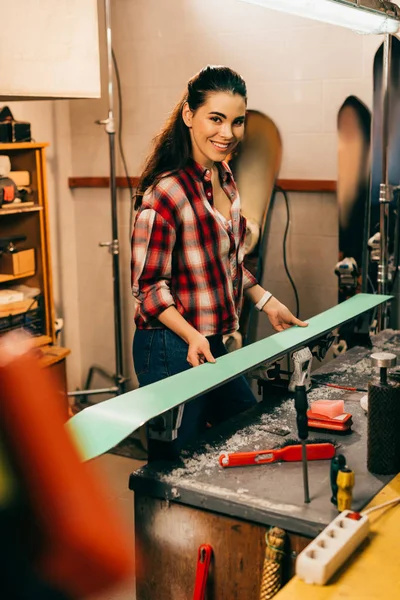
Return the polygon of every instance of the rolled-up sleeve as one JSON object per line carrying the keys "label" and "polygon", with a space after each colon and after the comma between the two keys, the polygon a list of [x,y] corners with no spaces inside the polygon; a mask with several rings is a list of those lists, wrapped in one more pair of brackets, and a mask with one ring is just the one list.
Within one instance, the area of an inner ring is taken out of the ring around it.
{"label": "rolled-up sleeve", "polygon": [[244,291],[252,287],[258,283],[257,280],[245,266],[243,264],[243,289]]}
{"label": "rolled-up sleeve", "polygon": [[132,292],[140,306],[140,313],[145,321],[156,317],[167,308],[175,304],[170,288],[172,253],[176,239],[175,229],[154,209],[146,208],[139,213],[136,220],[132,238],[131,270],[132,278]]}

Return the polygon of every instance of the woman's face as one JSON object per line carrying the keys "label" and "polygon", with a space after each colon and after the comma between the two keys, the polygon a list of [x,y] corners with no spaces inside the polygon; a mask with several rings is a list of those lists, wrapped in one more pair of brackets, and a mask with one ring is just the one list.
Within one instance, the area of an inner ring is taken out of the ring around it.
{"label": "woman's face", "polygon": [[227,92],[210,92],[207,96],[205,103],[195,111],[191,111],[186,102],[182,114],[185,123],[189,129],[192,143],[192,158],[205,167],[211,168],[214,162],[219,162],[225,160],[235,147],[243,139],[246,108],[245,99],[240,95]]}

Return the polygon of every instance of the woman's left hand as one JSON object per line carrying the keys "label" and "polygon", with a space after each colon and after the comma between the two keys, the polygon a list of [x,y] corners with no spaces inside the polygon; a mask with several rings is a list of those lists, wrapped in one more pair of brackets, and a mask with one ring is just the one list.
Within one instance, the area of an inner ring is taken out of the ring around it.
{"label": "woman's left hand", "polygon": [[278,301],[275,297],[271,297],[262,309],[266,313],[273,328],[278,332],[289,328],[294,325],[297,325],[301,327],[308,327],[307,323],[297,319],[285,305]]}

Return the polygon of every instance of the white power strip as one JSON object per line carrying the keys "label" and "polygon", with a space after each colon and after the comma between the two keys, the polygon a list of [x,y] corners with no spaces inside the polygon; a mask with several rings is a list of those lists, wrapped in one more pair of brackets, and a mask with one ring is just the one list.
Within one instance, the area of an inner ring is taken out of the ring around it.
{"label": "white power strip", "polygon": [[307,583],[324,585],[369,534],[370,526],[368,516],[361,516],[357,521],[347,515],[354,514],[354,511],[347,510],[340,513],[299,555],[296,562],[296,575]]}

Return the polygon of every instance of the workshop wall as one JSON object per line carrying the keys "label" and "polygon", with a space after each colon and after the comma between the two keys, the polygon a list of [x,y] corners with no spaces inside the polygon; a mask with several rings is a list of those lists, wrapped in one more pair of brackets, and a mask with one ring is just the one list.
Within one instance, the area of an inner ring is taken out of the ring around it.
{"label": "workshop wall", "polygon": [[47,178],[52,272],[55,309],[55,317],[63,319],[64,327],[58,339],[59,343],[72,349],[72,353],[67,360],[67,374],[70,390],[81,384],[82,377],[81,360],[81,340],[79,324],[79,293],[83,288],[78,286],[75,226],[75,202],[68,185],[68,177],[72,175],[71,146],[71,136],[69,102],[64,100],[50,101],[34,101],[3,102],[10,107],[15,120],[31,122],[32,138],[38,142],[48,142],[50,146],[46,149],[47,167]]}
{"label": "workshop wall", "polygon": [[[206,63],[226,64],[238,70],[246,80],[249,92],[249,108],[261,110],[274,119],[281,132],[284,146],[281,178],[336,179],[336,114],[346,96],[353,93],[371,107],[373,55],[381,39],[374,36],[359,36],[350,31],[282,14],[234,0],[112,0],[113,42],[122,81],[124,147],[130,175],[138,174],[153,137],[182,93],[186,80]],[[102,99],[96,100],[9,103],[17,119],[31,121],[34,139],[51,143],[48,153],[48,173],[53,271],[57,316],[64,317],[63,343],[73,350],[67,362],[70,389],[81,383],[92,363],[114,370],[112,281],[111,255],[97,243],[111,239],[110,199],[108,190],[68,190],[67,176],[107,176],[109,172],[108,135],[93,121],[105,118],[108,110],[103,7],[103,2],[99,0],[102,65]],[[334,194],[290,194],[291,227],[288,239],[288,264],[299,291],[302,316],[306,318],[335,304],[337,287],[333,267],[337,258],[337,212]],[[282,243],[287,214],[280,195],[274,204],[266,255],[264,285],[294,310],[294,295],[283,268]],[[133,310],[129,278],[130,197],[128,191],[119,191],[119,197],[124,336],[126,369],[135,384],[131,363],[132,316]],[[265,319],[260,319],[258,336],[265,335],[269,330]],[[123,175],[122,164],[118,157],[118,175]]]}
{"label": "workshop wall", "polygon": [[[181,95],[187,79],[207,63],[226,64],[238,70],[246,80],[249,92],[249,108],[261,110],[274,119],[282,134],[284,148],[281,178],[336,179],[336,113],[347,95],[356,94],[370,107],[372,92],[372,59],[381,38],[358,35],[350,31],[271,11],[235,0],[113,0],[112,5],[113,43],[122,82],[123,116],[123,139],[130,175],[138,174],[152,139]],[[92,364],[99,363],[112,369],[114,363],[112,342],[113,334],[111,256],[97,242],[110,239],[109,193],[105,190],[78,190],[74,192],[79,286],[79,325],[81,333],[81,353],[84,371]],[[289,193],[292,216],[291,231],[288,240],[288,263],[300,295],[301,315],[306,318],[335,304],[337,300],[337,283],[333,271],[338,252],[336,200],[334,194],[307,194]],[[108,140],[104,130],[93,122],[107,115],[106,78],[103,59],[103,99],[95,101],[71,101],[70,106],[72,137],[72,169],[75,176],[108,175]],[[294,296],[283,269],[282,242],[286,216],[283,199],[278,197],[275,204],[267,250],[264,285],[294,309]],[[133,302],[130,293],[129,270],[129,193],[119,192],[121,256],[126,369],[132,374],[131,351]],[[264,335],[268,329],[264,319],[259,328],[259,335]],[[118,174],[124,174],[119,160]]]}

